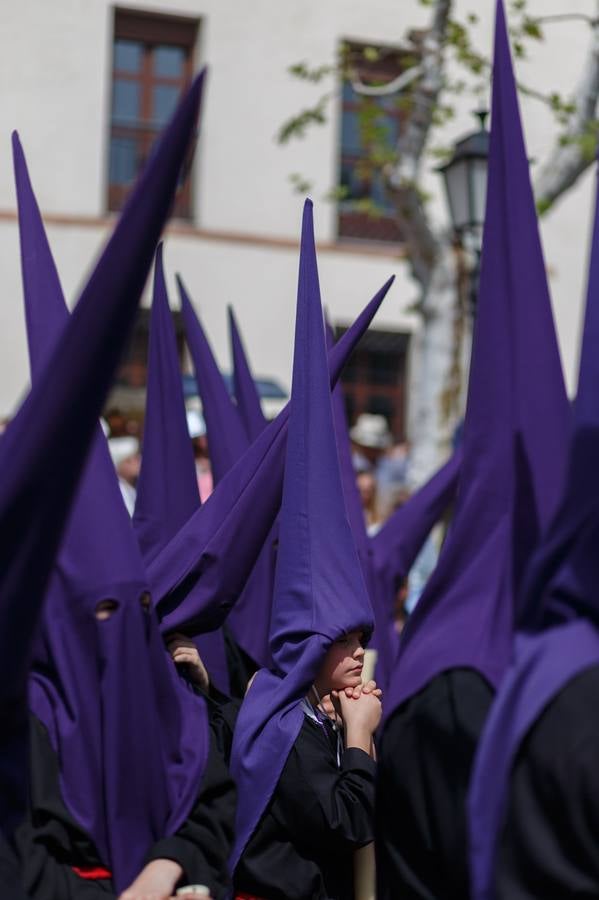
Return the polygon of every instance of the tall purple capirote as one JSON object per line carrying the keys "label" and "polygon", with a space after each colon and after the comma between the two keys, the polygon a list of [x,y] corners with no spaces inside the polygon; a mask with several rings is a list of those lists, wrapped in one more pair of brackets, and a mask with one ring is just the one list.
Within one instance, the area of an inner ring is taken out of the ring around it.
{"label": "tall purple capirote", "polygon": [[[148,570],[162,629],[167,630],[192,627],[201,630],[216,628],[223,622],[240,595],[279,510],[281,497],[289,408],[288,404],[267,427],[220,483],[202,507],[155,559]],[[331,386],[335,384],[346,361],[379,308],[393,281],[393,276],[384,284],[329,354],[329,371]]]}
{"label": "tall purple capirote", "polygon": [[259,393],[250,369],[240,332],[235,317],[233,308],[228,306],[229,330],[233,368],[234,392],[238,410],[248,438],[253,442],[263,430],[267,422],[262,410]]}
{"label": "tall purple capirote", "polygon": [[148,355],[148,377],[143,442],[143,451],[133,523],[146,565],[150,562],[200,506],[200,500],[192,446],[188,431],[175,329],[169,303],[163,268],[163,247],[160,243],[156,253]]}
{"label": "tall purple capirote", "polygon": [[[456,495],[461,463],[461,450],[457,450],[446,464],[427,482],[411,496],[409,500],[392,514],[377,534],[370,538],[375,596],[373,604],[377,618],[377,629],[383,629],[387,640],[386,653],[377,667],[377,682],[386,685],[392,673],[399,642],[394,620],[395,599],[401,582],[408,577],[411,568],[430,533]],[[380,638],[376,646],[386,646]]]}
{"label": "tall purple capirote", "polygon": [[342,635],[357,628],[372,630],[373,616],[345,507],[334,431],[322,309],[320,299],[312,216],[312,202],[307,200],[304,207],[300,259],[292,390],[271,627],[271,645],[275,669],[259,671],[239,713],[233,743],[231,767],[238,789],[236,840],[231,862],[234,869],[272,795],[304,718],[300,703],[308,691],[331,644]]}
{"label": "tall purple capirote", "polygon": [[574,677],[599,663],[599,606],[597,598],[599,571],[597,548],[599,537],[599,478],[596,463],[599,450],[599,361],[597,350],[599,339],[599,190],[597,194],[577,395],[574,405],[567,478],[560,506],[546,537],[531,562],[525,581],[522,630],[516,637],[513,661],[502,682],[486,722],[474,763],[469,800],[470,866],[473,897],[477,900],[491,900],[495,895],[496,854],[509,791],[510,774],[522,743],[541,714]]}
{"label": "tall purple capirote", "polygon": [[[193,804],[206,758],[208,734],[205,708],[190,694],[176,691],[174,667],[167,659],[152,613],[144,610],[141,600],[147,583],[101,430],[96,427],[96,437],[85,467],[56,564],[47,588],[41,631],[34,650],[30,683],[30,706],[47,729],[59,759],[62,794],[71,814],[92,838],[103,863],[111,867],[116,890],[121,891],[137,874],[152,843],[179,827]],[[70,357],[70,378],[88,364],[89,344],[101,339],[114,370],[118,358],[108,346],[130,324],[150,265],[154,246],[172,203],[179,171],[194,131],[202,85],[201,75],[182,101],[137,184],[73,314],[73,321],[84,321],[86,328],[78,332],[83,347]],[[46,378],[44,344],[66,350],[72,328],[17,138],[14,143],[25,295],[34,387]],[[117,605],[107,622],[96,619],[97,603],[109,599]],[[125,308],[106,322],[106,313],[118,305]]]}
{"label": "tall purple capirote", "polygon": [[[192,447],[188,429],[176,337],[164,275],[162,243],[156,252],[148,361],[148,376],[142,461],[133,524],[147,566],[200,507],[200,499]],[[229,682],[223,633],[216,631],[203,635],[196,635],[194,639],[213,683],[222,692],[229,693]]]}
{"label": "tall purple capirote", "polygon": [[[166,216],[170,199],[169,182],[175,184],[170,157],[154,204],[145,205],[149,228],[142,241],[138,236],[130,243],[126,269],[113,269],[115,243],[109,245],[72,316],[40,370],[41,374],[0,440],[0,536],[0,609],[2,618],[0,662],[0,828],[8,835],[26,812],[28,735],[27,687],[32,645],[48,582],[88,451],[96,431],[98,417],[132,325],[153,244]],[[32,196],[17,133],[13,137],[20,211],[19,227],[28,239],[21,244],[24,291],[61,291],[36,204]],[[187,143],[182,133],[177,142],[181,151]]]}
{"label": "tall purple capirote", "polygon": [[192,359],[201,400],[203,414],[206,424],[209,452],[214,483],[217,484],[243,454],[249,444],[239,413],[231,398],[208,341],[181,278],[177,275],[177,283],[181,300],[181,307],[188,345]]}
{"label": "tall purple capirote", "polygon": [[496,25],[488,185],[477,318],[475,326],[463,444],[463,457],[454,520],[437,565],[403,634],[391,688],[386,697],[386,716],[444,670],[463,666],[477,671],[496,688],[510,659],[515,612],[515,598],[522,579],[523,569],[557,505],[564,477],[569,410],[564,386],[522,130],[503,9],[499,3]]}

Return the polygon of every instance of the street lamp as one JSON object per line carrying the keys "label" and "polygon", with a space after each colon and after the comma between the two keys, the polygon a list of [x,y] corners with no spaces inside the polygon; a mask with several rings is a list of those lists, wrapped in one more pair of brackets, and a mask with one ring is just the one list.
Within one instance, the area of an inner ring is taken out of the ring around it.
{"label": "street lamp", "polygon": [[489,133],[485,126],[487,111],[475,112],[480,124],[479,130],[467,135],[456,143],[451,159],[437,170],[443,175],[450,214],[454,231],[463,248],[474,254],[474,263],[471,273],[471,301],[474,312],[476,302],[486,198],[489,146]]}

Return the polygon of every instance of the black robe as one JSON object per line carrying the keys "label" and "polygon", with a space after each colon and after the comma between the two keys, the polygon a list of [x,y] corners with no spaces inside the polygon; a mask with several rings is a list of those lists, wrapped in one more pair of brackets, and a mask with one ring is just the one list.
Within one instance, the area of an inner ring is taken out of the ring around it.
{"label": "black robe", "polygon": [[0,833],[0,895],[3,900],[28,900],[22,885],[20,866],[16,855],[13,849],[4,837]]}
{"label": "black robe", "polygon": [[534,725],[519,750],[512,773],[506,819],[498,850],[496,874],[496,900],[558,900],[599,897],[599,666],[588,670],[570,681],[551,703]]}
{"label": "black robe", "polygon": [[225,623],[222,627],[224,638],[226,658],[231,698],[242,700],[244,698],[249,680],[260,667],[242,648],[235,640],[230,629]]}
{"label": "black robe", "polygon": [[353,900],[353,852],[373,840],[373,817],[376,764],[368,754],[354,747],[342,751],[340,768],[337,763],[337,736],[329,725],[319,725],[306,717],[301,730],[285,765],[274,794],[236,869],[234,880],[237,890],[274,900]]}
{"label": "black robe", "polygon": [[225,702],[215,702],[211,700],[208,705],[210,721],[212,730],[215,736],[218,751],[225,761],[226,765],[230,765],[231,752],[236,721],[243,701],[239,699],[230,699]]}
{"label": "black robe", "polygon": [[438,675],[421,691],[401,705],[385,726],[380,749],[377,782],[376,830],[378,900],[467,900],[469,893],[466,827],[466,801],[472,762],[478,739],[493,697],[493,690],[475,670],[455,669]]}
{"label": "black robe", "polygon": [[[85,869],[102,867],[97,851],[91,839],[75,821],[65,806],[60,792],[59,763],[44,726],[35,716],[31,716],[31,799],[29,816],[16,831],[15,844],[19,856],[24,888],[32,900],[112,900],[115,896],[110,879],[87,880],[74,873],[73,868]],[[211,731],[209,756],[200,787],[198,800],[187,819],[175,834],[160,841],[153,847],[146,861],[159,858],[167,858],[177,861],[185,872],[181,883],[201,883],[209,886],[215,900],[226,897],[228,888],[227,863],[232,841],[235,810],[235,791]]]}

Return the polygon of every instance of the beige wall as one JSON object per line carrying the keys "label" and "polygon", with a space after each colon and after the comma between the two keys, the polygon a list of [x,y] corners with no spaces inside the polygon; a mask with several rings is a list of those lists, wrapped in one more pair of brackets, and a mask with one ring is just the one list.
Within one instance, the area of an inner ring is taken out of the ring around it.
{"label": "beige wall", "polygon": [[[128,0],[127,7],[192,15],[202,20],[197,63],[208,62],[210,70],[195,180],[195,229],[174,229],[167,238],[166,263],[171,283],[174,270],[180,269],[200,310],[223,366],[228,367],[225,321],[225,303],[235,304],[256,372],[289,383],[301,200],[290,188],[289,173],[298,172],[313,179],[317,238],[325,246],[320,258],[323,297],[335,322],[347,323],[392,271],[399,278],[379,318],[380,327],[409,330],[419,325],[408,309],[418,294],[402,261],[389,251],[375,253],[335,248],[335,208],[321,198],[336,181],[338,144],[336,103],[326,126],[281,149],[274,140],[278,127],[291,114],[316,99],[323,88],[298,83],[285,72],[288,65],[303,59],[314,64],[329,61],[342,37],[390,44],[409,27],[425,24],[427,13],[415,0],[216,0],[163,0],[159,3]],[[27,376],[10,142],[11,128],[19,129],[41,208],[49,216],[49,234],[67,296],[72,300],[106,233],[105,192],[113,6],[106,0],[3,0],[0,4],[0,263],[3,291],[0,307],[0,414],[8,412],[26,385]],[[543,231],[566,370],[572,383],[591,198],[589,176],[545,221]],[[525,67],[526,80],[544,89],[550,84],[566,91],[573,82],[586,38],[584,27],[571,25],[560,29]],[[527,101],[524,106],[531,156],[541,156],[552,133],[553,124],[543,109]],[[490,48],[492,0],[469,3],[459,1],[458,8],[476,7],[483,13],[479,43]],[[426,176],[433,195],[431,210],[436,222],[447,222],[436,174]],[[450,141],[472,126],[468,112],[474,102],[466,100],[462,112],[443,137]],[[565,0],[531,0],[531,6],[547,12],[563,8]],[[582,10],[592,7],[590,0],[578,0]]]}

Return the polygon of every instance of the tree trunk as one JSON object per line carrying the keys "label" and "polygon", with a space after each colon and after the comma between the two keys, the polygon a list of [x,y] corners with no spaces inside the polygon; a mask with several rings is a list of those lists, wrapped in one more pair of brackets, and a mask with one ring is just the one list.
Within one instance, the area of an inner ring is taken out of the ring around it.
{"label": "tree trunk", "polygon": [[422,327],[413,339],[410,378],[409,432],[411,441],[410,466],[410,481],[415,485],[422,484],[448,455],[463,399],[463,386],[466,380],[463,373],[464,319],[459,280],[458,257],[448,240],[439,244],[438,254],[422,299]]}

